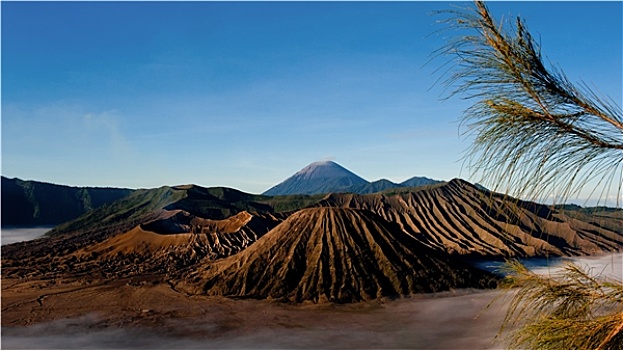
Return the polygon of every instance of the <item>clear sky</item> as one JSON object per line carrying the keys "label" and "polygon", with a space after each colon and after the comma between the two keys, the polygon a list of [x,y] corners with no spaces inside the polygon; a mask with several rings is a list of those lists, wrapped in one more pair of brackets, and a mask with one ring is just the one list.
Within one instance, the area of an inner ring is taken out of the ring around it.
{"label": "clear sky", "polygon": [[[461,177],[474,182],[460,160],[471,141],[460,135],[458,120],[468,104],[458,98],[442,101],[443,87],[434,83],[440,76],[434,72],[444,61],[428,62],[433,51],[444,45],[444,37],[433,33],[441,28],[431,11],[472,4],[455,2],[71,2],[2,2],[2,175],[77,186],[105,186],[143,188],[190,183],[206,186],[226,186],[259,194],[314,161],[331,159],[370,181],[386,178],[399,183],[415,175],[444,180]],[[622,99],[622,2],[489,2],[494,17],[521,15],[541,43],[544,55],[575,81],[582,79],[619,103]]]}

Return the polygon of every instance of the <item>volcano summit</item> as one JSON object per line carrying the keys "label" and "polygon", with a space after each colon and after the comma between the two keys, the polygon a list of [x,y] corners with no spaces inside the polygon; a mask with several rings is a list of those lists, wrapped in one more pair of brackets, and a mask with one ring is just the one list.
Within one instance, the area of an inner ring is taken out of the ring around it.
{"label": "volcano summit", "polygon": [[271,196],[294,194],[314,194],[345,191],[354,186],[360,186],[369,183],[362,178],[334,162],[330,161],[321,161],[310,164],[284,181],[264,192],[263,194]]}
{"label": "volcano summit", "polygon": [[299,194],[319,194],[348,192],[362,194],[373,193],[393,188],[408,187],[414,187],[433,184],[442,182],[424,177],[413,177],[399,184],[385,179],[381,179],[373,182],[369,182],[351,171],[332,161],[319,161],[310,164],[282,182],[276,185],[263,193],[264,195],[273,196]]}

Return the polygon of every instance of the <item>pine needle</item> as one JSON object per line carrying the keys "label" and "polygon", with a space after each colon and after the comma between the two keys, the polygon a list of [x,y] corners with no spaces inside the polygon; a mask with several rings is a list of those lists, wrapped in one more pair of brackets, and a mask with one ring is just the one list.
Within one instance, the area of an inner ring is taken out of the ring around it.
{"label": "pine needle", "polygon": [[446,73],[445,85],[452,90],[450,96],[458,95],[475,103],[465,111],[462,123],[466,128],[465,134],[474,136],[474,142],[465,160],[474,174],[483,174],[482,183],[495,191],[535,200],[554,197],[563,202],[580,191],[589,182],[595,183],[606,192],[617,191],[616,206],[621,204],[623,161],[623,110],[615,102],[599,97],[583,83],[573,85],[560,69],[546,67],[539,44],[535,41],[521,18],[497,23],[491,16],[484,2],[477,1],[474,8],[438,12],[451,15],[441,22],[447,25],[446,31],[464,31],[468,33],[451,39],[436,55],[449,58],[449,62],[454,64]]}
{"label": "pine needle", "polygon": [[517,261],[507,263],[505,271],[511,275],[506,281],[505,288],[513,291],[508,310],[501,329],[501,333],[510,330],[507,340],[509,348],[552,349],[623,349],[623,282],[601,276],[593,276],[574,264],[566,264],[559,275],[542,276],[531,271]]}
{"label": "pine needle", "polygon": [[[584,84],[573,85],[560,69],[546,67],[539,44],[535,41],[521,18],[497,23],[491,16],[485,3],[477,0],[475,7],[441,12],[451,16],[444,21],[448,31],[469,31],[466,35],[457,36],[435,54],[448,57],[454,65],[446,71],[445,86],[454,88],[449,97],[456,95],[476,102],[465,111],[462,123],[475,140],[465,160],[473,172],[484,174],[481,183],[495,191],[530,199],[556,198],[563,203],[593,181],[597,184],[590,194],[601,196],[614,190],[617,194],[616,206],[620,206],[623,187],[623,111],[617,103],[599,97]],[[500,333],[509,332],[508,343],[509,348],[556,349],[623,349],[623,281],[592,275],[575,265],[567,264],[559,275],[544,276],[533,273],[517,261],[507,263],[506,271],[509,275],[504,285],[512,296]]]}

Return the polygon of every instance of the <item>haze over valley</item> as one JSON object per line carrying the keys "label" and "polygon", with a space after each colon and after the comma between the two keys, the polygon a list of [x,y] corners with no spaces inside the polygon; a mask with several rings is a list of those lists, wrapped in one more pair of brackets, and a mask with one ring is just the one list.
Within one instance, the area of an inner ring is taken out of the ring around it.
{"label": "haze over valley", "polygon": [[[513,331],[532,340],[550,339],[523,326],[562,318],[565,334],[555,339],[574,339],[587,322],[602,322],[605,326],[583,338],[620,344],[619,314],[609,315],[623,276],[623,220],[620,147],[622,66],[622,2],[503,2],[460,4],[421,2],[16,2],[2,3],[2,172],[0,188],[1,347],[9,349],[161,349],[212,348],[495,349],[514,346]],[[606,300],[594,308],[583,303],[589,299]],[[520,312],[537,310],[533,320]],[[518,323],[507,323],[518,309]],[[530,296],[545,304],[532,307]]]}
{"label": "haze over valley", "polygon": [[[320,332],[318,320],[328,317],[359,319],[362,324],[374,324],[369,317],[396,323],[416,308],[437,308],[471,302],[459,317],[473,318],[485,308],[500,277],[483,266],[504,258],[569,257],[623,252],[622,210],[604,208],[556,207],[521,201],[492,192],[457,178],[448,182],[437,181],[418,187],[395,186],[380,192],[363,194],[348,192],[269,196],[250,194],[227,188],[185,185],[135,190],[52,228],[43,238],[2,246],[3,288],[3,323],[12,345],[22,338],[29,345],[38,340],[16,326],[41,325],[51,337],[64,321],[76,319],[78,329],[94,328],[96,338],[107,334],[102,325],[127,332],[152,332],[153,327],[161,327],[180,344],[198,346],[203,340],[214,346],[263,347],[243,340],[258,336],[265,346],[326,346],[319,336],[341,336],[342,332],[365,332],[358,325],[348,330],[335,323],[332,333]],[[494,324],[504,311],[502,303],[485,324],[476,321],[458,328],[442,316],[437,324],[465,335],[443,342],[416,332],[406,337],[361,343],[345,338],[336,344],[349,347],[401,346],[407,340],[433,349],[459,345],[462,340],[481,348],[493,347]],[[284,181],[295,179],[300,192],[322,183],[351,184],[342,177],[356,175],[332,162],[314,163]],[[237,320],[228,315],[260,309],[270,317],[263,326],[252,319]],[[205,319],[208,308],[213,314],[212,321],[178,329],[172,320]],[[288,335],[279,343],[258,334],[266,326]],[[282,318],[313,333],[292,332],[278,324]],[[491,337],[486,340],[466,336],[482,325]],[[51,198],[34,183],[31,199]],[[414,327],[428,317],[421,313],[406,322]],[[207,331],[200,327],[216,327],[234,332]],[[153,343],[129,342],[123,346],[138,347]],[[68,188],[43,185],[54,193]],[[291,341],[297,337],[306,339],[304,344]],[[238,327],[250,327],[251,333],[240,331]],[[65,199],[53,208],[68,204]],[[197,311],[185,314],[190,306]],[[197,334],[186,339],[182,334]],[[242,340],[233,342],[234,334]]]}
{"label": "haze over valley", "polygon": [[[3,246],[3,276],[26,276],[71,277],[76,273],[114,278],[126,278],[147,273],[167,277],[168,283],[183,285],[195,294],[211,293],[243,296],[285,298],[293,301],[312,300],[366,300],[378,297],[453,289],[471,279],[461,280],[458,267],[435,270],[442,262],[424,263],[424,254],[454,264],[465,259],[492,259],[592,255],[620,251],[623,244],[621,235],[623,210],[603,207],[551,206],[518,200],[492,192],[459,179],[443,182],[430,180],[427,185],[416,187],[395,186],[380,192],[361,194],[346,191],[344,184],[352,187],[358,176],[333,162],[318,162],[311,164],[273,188],[284,188],[296,184],[292,194],[275,196],[249,194],[233,189],[219,187],[207,188],[195,185],[166,186],[152,189],[129,190],[119,189],[83,189],[4,179],[7,184],[18,183],[24,189],[21,194],[14,186],[2,186],[3,197],[18,200],[23,206],[3,205],[7,213],[39,223],[40,218],[59,211],[68,213],[85,202],[84,194],[103,192],[109,197],[113,194],[120,197],[85,212],[74,210],[74,218],[51,228],[42,239]],[[285,273],[281,278],[255,281],[252,287],[236,284],[236,273],[251,277],[253,272],[244,269],[271,268],[273,263],[276,271],[262,276],[274,278]],[[420,284],[428,273],[439,277],[445,270],[456,271],[450,277],[453,282],[434,287]],[[418,265],[425,277],[421,282],[403,280]],[[376,283],[390,283],[384,286],[363,284],[355,277],[377,274]],[[391,270],[367,271],[370,266],[392,266]],[[276,287],[277,280],[288,281],[288,286]],[[484,287],[490,283],[485,279],[473,286]],[[319,193],[318,184],[322,184],[328,193]],[[60,201],[53,201],[57,193],[73,194],[58,197]],[[230,272],[219,272],[230,265],[235,266]],[[323,282],[315,288],[309,279]],[[296,283],[303,283],[306,291],[300,290]],[[201,281],[191,288],[190,280]],[[355,275],[349,277],[341,275],[346,271]],[[225,283],[226,289],[216,288],[221,283]],[[227,275],[232,281],[220,280]]]}

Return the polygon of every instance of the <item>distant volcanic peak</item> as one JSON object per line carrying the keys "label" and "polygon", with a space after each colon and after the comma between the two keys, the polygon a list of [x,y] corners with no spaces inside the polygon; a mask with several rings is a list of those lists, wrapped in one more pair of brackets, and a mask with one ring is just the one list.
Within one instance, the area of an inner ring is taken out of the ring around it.
{"label": "distant volcanic peak", "polygon": [[333,161],[321,161],[310,164],[282,182],[263,193],[264,195],[271,196],[298,194],[304,194],[308,195],[319,194],[324,194],[333,192],[342,193],[354,193],[365,194],[374,193],[391,190],[402,187],[414,187],[437,184],[443,182],[423,177],[414,177],[402,183],[398,184],[386,179],[381,179],[373,182],[369,182]]}
{"label": "distant volcanic peak", "polygon": [[237,255],[200,269],[184,280],[180,286],[187,291],[217,295],[283,299],[298,302],[308,300],[316,302],[327,301],[348,302],[374,299],[386,296],[438,291],[461,287],[482,287],[491,280],[483,272],[449,263],[401,231],[396,225],[386,222],[378,216],[368,211],[338,208],[311,208],[301,210],[280,224],[251,246]]}
{"label": "distant volcanic peak", "polygon": [[351,182],[355,184],[359,182],[362,183],[367,183],[367,181],[352,172],[332,161],[322,161],[318,162],[315,162],[307,166],[290,178],[300,178],[301,180],[330,179],[342,178],[346,177],[350,179]]}
{"label": "distant volcanic peak", "polygon": [[272,196],[278,195],[299,194],[314,194],[347,191],[354,186],[364,185],[369,183],[367,181],[336,163],[331,161],[322,161],[310,164],[279,184],[266,191],[264,194]]}

